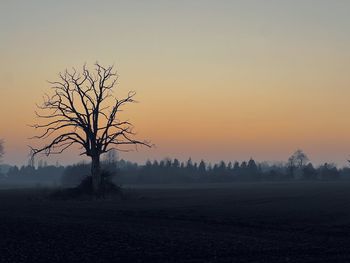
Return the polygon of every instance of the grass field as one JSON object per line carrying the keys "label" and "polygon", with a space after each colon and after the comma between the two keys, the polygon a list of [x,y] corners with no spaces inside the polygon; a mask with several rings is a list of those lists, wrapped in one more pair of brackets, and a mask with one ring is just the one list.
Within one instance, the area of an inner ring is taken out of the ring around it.
{"label": "grass field", "polygon": [[350,262],[350,182],[289,182],[285,183],[243,183],[227,184],[156,186],[126,186],[124,200],[65,201],[51,200],[44,197],[46,191],[39,189],[0,190],[0,262]]}

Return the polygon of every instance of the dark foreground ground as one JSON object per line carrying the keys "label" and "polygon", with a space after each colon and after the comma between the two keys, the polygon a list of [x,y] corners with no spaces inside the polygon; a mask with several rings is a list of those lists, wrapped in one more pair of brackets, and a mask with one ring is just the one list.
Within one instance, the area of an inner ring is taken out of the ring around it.
{"label": "dark foreground ground", "polygon": [[55,201],[42,198],[40,190],[0,190],[0,262],[350,262],[350,182],[337,182],[311,183],[245,183],[226,185],[206,185],[189,187],[159,188],[134,188],[126,191],[126,200],[86,201]]}

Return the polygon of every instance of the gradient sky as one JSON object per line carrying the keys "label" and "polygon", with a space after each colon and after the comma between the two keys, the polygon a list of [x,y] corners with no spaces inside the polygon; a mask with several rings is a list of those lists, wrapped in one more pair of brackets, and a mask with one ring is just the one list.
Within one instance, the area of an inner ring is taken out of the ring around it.
{"label": "gradient sky", "polygon": [[[147,159],[174,157],[184,160],[191,156],[196,160],[203,159],[213,162],[220,160],[242,160],[252,157],[259,161],[266,160],[284,161],[296,148],[302,148],[316,164],[331,160],[343,166],[350,153],[350,1],[295,0],[189,1],[53,1],[0,0],[0,136],[6,140],[6,154],[4,162],[22,164],[28,159],[28,144],[36,144],[28,139],[35,132],[25,124],[35,123],[34,113],[35,105],[49,88],[47,80],[57,80],[57,73],[67,68],[78,67],[86,62],[91,66],[96,60],[105,65],[115,64],[120,76],[118,92],[123,95],[129,90],[135,90],[141,103],[129,106],[127,115],[134,123],[139,137],[149,139],[156,144],[156,148],[121,154],[126,159],[143,162]],[[51,157],[48,162],[70,163],[79,160],[73,149],[60,156]]]}

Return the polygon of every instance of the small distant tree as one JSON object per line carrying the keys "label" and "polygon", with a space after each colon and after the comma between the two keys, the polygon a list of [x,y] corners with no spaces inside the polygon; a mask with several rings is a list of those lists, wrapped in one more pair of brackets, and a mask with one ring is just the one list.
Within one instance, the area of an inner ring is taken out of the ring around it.
{"label": "small distant tree", "polygon": [[298,168],[300,168],[304,167],[309,160],[308,156],[301,150],[299,148],[298,150],[294,152],[293,157],[294,155],[294,159]]}
{"label": "small distant tree", "polygon": [[251,158],[248,162],[247,168],[249,172],[249,177],[254,180],[258,179],[258,167],[255,161]]}
{"label": "small distant tree", "polygon": [[180,168],[180,161],[176,158],[173,160],[172,167],[176,169]]}
{"label": "small distant tree", "polygon": [[291,177],[293,177],[295,176],[295,172],[296,170],[299,171],[306,165],[309,160],[309,159],[305,153],[302,150],[298,149],[289,157],[287,167],[288,165],[288,169],[291,175]]}
{"label": "small distant tree", "polygon": [[102,176],[100,160],[101,154],[109,152],[113,149],[120,150],[127,150],[119,147],[126,145],[143,145],[148,147],[152,146],[146,141],[141,141],[134,138],[133,126],[129,121],[120,119],[120,112],[125,105],[136,102],[134,101],[135,92],[129,92],[125,98],[120,99],[116,98],[113,94],[117,81],[118,77],[112,66],[104,67],[96,62],[94,70],[90,70],[84,65],[81,73],[74,70],[60,73],[58,81],[49,82],[52,86],[52,94],[44,96],[44,101],[42,105],[37,105],[41,112],[36,114],[43,122],[32,126],[35,128],[41,130],[40,134],[34,137],[38,139],[48,139],[50,143],[38,148],[31,147],[32,152],[32,156],[41,153],[48,155],[61,153],[73,145],[78,145],[82,148],[81,155],[86,155],[91,158],[91,170],[93,190],[96,195],[100,195],[102,188]]}
{"label": "small distant tree", "polygon": [[4,153],[4,141],[2,140],[0,140],[0,161],[1,163]]}
{"label": "small distant tree", "polygon": [[186,163],[186,170],[188,174],[191,174],[193,170],[194,166],[191,158],[189,158]]}
{"label": "small distant tree", "polygon": [[206,172],[206,162],[205,164],[204,160],[201,160],[199,164],[198,170],[199,170],[200,175],[204,175]]}

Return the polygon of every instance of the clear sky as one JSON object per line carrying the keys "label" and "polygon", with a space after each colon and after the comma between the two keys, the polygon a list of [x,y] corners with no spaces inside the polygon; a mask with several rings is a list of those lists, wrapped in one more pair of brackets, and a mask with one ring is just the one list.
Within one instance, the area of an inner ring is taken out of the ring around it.
{"label": "clear sky", "polygon": [[[118,92],[123,95],[129,90],[136,90],[139,103],[129,107],[127,115],[134,123],[139,137],[149,139],[157,145],[153,150],[144,149],[121,155],[127,159],[142,162],[148,159],[175,157],[183,160],[191,156],[196,160],[203,158],[208,161],[229,160],[242,160],[252,157],[259,161],[266,160],[286,160],[295,149],[302,148],[316,164],[327,161],[345,164],[350,152],[350,1],[296,0],[188,1],[98,1],[0,0],[0,136],[6,140],[6,151],[5,162],[21,164],[27,160],[29,137],[35,134],[27,125],[35,122],[34,114],[35,104],[49,88],[47,80],[56,80],[58,72],[71,67],[79,67],[86,62],[91,66],[96,60],[105,65],[115,64],[120,76]],[[79,160],[74,150],[48,160],[69,163]]]}

